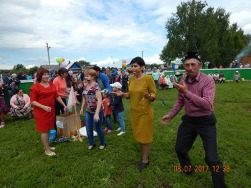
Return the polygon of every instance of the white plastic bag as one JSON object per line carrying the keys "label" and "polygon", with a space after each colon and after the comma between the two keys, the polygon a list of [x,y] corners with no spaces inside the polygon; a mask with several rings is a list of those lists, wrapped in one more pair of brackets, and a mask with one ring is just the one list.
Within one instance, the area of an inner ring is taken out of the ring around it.
{"label": "white plastic bag", "polygon": [[[79,131],[81,136],[89,137],[87,135],[86,126],[85,126],[79,129]],[[97,132],[95,131],[93,131],[93,135],[96,136],[97,136]]]}

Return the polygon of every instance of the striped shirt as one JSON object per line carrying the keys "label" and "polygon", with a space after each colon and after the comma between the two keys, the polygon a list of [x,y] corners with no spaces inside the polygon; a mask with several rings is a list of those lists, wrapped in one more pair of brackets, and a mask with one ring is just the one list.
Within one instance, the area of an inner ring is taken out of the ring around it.
{"label": "striped shirt", "polygon": [[188,93],[186,94],[179,93],[178,98],[173,108],[169,113],[168,116],[171,118],[175,117],[179,112],[182,109],[183,105],[185,109],[185,113],[187,116],[196,117],[207,116],[212,114],[214,110],[213,107],[215,92],[215,83],[212,77],[202,73],[199,73],[196,78],[192,83],[188,82],[188,77],[183,78],[182,80],[184,80],[184,78],[188,89]]}

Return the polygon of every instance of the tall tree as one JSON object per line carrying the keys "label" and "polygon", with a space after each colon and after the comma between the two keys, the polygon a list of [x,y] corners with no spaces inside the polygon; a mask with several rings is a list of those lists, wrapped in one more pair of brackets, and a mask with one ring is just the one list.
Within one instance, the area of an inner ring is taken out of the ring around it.
{"label": "tall tree", "polygon": [[25,66],[21,64],[18,64],[14,66],[12,70],[12,72],[17,73],[22,72],[26,72],[27,70]]}
{"label": "tall tree", "polygon": [[221,8],[215,9],[212,7],[208,7],[206,2],[192,0],[185,3],[182,2],[177,8],[177,12],[167,21],[166,26],[168,43],[164,47],[160,56],[161,60],[167,63],[178,57],[182,58],[187,51],[198,51],[201,55],[203,61],[209,61],[217,66],[222,65],[227,68],[231,61],[235,59],[236,55],[247,45],[248,41],[242,30],[238,26],[236,23],[229,25],[229,18],[230,14],[225,12],[225,10]]}
{"label": "tall tree", "polygon": [[78,63],[80,66],[85,67],[89,66],[90,64],[91,63],[84,60],[81,60],[74,63]]}
{"label": "tall tree", "polygon": [[36,72],[38,68],[39,67],[35,66],[27,70],[29,75],[32,75],[30,76],[34,75],[35,71]]}

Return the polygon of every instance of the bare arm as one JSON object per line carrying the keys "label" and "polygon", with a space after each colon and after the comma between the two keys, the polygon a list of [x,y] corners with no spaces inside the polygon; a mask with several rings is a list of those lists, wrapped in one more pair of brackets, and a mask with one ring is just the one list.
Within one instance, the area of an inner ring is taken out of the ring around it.
{"label": "bare arm", "polygon": [[127,93],[120,91],[116,91],[118,92],[111,92],[114,94],[118,96],[121,96],[128,99],[130,98],[130,96],[128,92]]}
{"label": "bare arm", "polygon": [[83,114],[83,109],[85,105],[85,98],[83,96],[82,103],[80,111],[80,114]]}
{"label": "bare arm", "polygon": [[97,105],[97,106],[94,117],[94,121],[98,122],[100,120],[99,117],[99,113],[101,108],[102,102],[102,98],[101,91],[96,91]]}
{"label": "bare arm", "polygon": [[62,101],[61,97],[59,97],[55,99],[65,108],[63,109],[68,109],[64,102]]}
{"label": "bare arm", "polygon": [[47,112],[51,112],[51,107],[47,106],[41,104],[36,101],[33,101],[31,104],[36,107],[40,108],[46,111]]}

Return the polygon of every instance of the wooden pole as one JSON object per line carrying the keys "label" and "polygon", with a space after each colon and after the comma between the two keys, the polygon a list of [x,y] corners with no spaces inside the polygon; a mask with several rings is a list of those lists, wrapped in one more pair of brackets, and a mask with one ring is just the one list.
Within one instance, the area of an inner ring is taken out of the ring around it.
{"label": "wooden pole", "polygon": [[80,133],[80,126],[81,128],[80,124],[81,126],[80,118],[78,116],[77,112],[76,103],[74,103],[75,118],[76,122],[77,132],[77,137],[73,140],[77,140],[82,141],[82,139]]}

